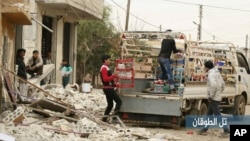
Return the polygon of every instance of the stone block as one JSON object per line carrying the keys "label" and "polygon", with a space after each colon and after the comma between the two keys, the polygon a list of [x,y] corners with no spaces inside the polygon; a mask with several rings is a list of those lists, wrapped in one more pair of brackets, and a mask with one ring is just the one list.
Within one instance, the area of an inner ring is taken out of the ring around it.
{"label": "stone block", "polygon": [[3,119],[4,123],[8,123],[13,122],[16,124],[20,123],[21,122],[25,119],[24,114],[24,110],[25,112],[24,108],[20,107],[19,106],[16,110],[11,113],[10,113]]}

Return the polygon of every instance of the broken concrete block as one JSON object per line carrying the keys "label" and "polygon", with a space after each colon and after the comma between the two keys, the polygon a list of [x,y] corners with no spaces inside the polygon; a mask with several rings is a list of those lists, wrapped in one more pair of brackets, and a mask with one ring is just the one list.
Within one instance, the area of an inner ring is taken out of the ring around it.
{"label": "broken concrete block", "polygon": [[77,123],[77,125],[91,127],[89,126],[93,126],[97,127],[97,123],[94,122],[89,120],[90,119],[84,118],[80,119]]}
{"label": "broken concrete block", "polygon": [[85,108],[81,105],[83,104],[74,104],[74,108],[77,110],[83,109]]}
{"label": "broken concrete block", "polygon": [[20,123],[24,120],[25,116],[24,118],[24,113],[25,109],[22,107],[18,107],[16,110],[11,113],[10,113],[3,119],[4,123],[7,123],[5,124],[12,122],[14,122],[16,124]]}
{"label": "broken concrete block", "polygon": [[60,127],[62,125],[69,125],[70,124],[67,120],[63,119],[61,119],[59,120],[54,121],[53,120],[52,125],[56,127]]}
{"label": "broken concrete block", "polygon": [[71,126],[69,125],[61,124],[60,127],[61,130],[66,131],[73,131]]}

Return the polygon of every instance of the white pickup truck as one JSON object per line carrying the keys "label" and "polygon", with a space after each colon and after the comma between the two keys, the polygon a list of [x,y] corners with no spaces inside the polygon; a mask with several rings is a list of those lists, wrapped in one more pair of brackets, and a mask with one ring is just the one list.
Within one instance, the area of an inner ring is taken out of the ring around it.
{"label": "white pickup truck", "polygon": [[[220,104],[221,112],[226,114],[239,115],[245,115],[245,108],[246,104],[250,104],[250,70],[246,59],[243,53],[239,51],[230,43],[208,42],[199,42],[183,41],[182,45],[177,43],[177,49],[183,49],[185,53],[183,58],[172,58],[176,63],[174,66],[172,63],[173,71],[177,68],[182,68],[183,72],[173,74],[176,79],[176,87],[178,88],[181,83],[185,85],[183,95],[151,92],[145,93],[143,90],[150,87],[155,78],[134,78],[134,88],[121,88],[119,95],[123,102],[119,115],[123,122],[127,123],[143,125],[149,124],[152,125],[170,125],[178,128],[186,115],[203,115],[207,113],[208,102],[207,97],[207,92],[206,75],[203,70],[205,61],[210,60],[214,62],[220,70],[226,84],[225,91],[221,94],[222,100]],[[182,65],[178,64],[178,60],[184,59],[184,63]]]}

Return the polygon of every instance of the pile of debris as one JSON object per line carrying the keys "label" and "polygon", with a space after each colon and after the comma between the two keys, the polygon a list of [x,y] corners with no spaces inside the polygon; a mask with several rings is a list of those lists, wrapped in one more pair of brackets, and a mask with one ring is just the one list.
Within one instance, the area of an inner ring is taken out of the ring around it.
{"label": "pile of debris", "polygon": [[[0,124],[0,130],[2,134],[9,135],[16,139],[16,141],[21,140],[32,141],[36,140],[37,141],[59,141],[63,140],[72,141],[85,141],[89,140],[100,141],[112,140],[127,141],[132,141],[140,138],[149,139],[152,135],[143,128],[128,128],[123,124],[109,124],[101,121],[101,116],[106,106],[105,96],[101,90],[95,89],[90,93],[81,93],[69,87],[64,89],[61,85],[51,84],[43,87],[43,91],[37,91],[32,103],[27,105],[18,105],[14,111],[6,111],[2,113],[0,119],[3,124]],[[48,93],[53,96],[44,95],[44,92]]]}

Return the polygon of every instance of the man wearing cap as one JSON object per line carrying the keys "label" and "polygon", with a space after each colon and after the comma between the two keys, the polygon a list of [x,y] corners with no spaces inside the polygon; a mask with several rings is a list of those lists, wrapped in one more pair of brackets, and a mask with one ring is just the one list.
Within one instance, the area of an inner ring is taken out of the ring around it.
{"label": "man wearing cap", "polygon": [[[213,116],[211,115],[217,116],[217,118],[220,118],[221,114],[220,112],[219,105],[221,100],[221,96],[220,94],[224,91],[225,85],[225,83],[219,71],[216,66],[215,68],[213,62],[209,61],[208,61],[203,65],[205,65],[205,69],[207,73],[207,96],[209,103],[208,107],[208,111],[207,115]],[[221,136],[223,137],[227,137],[229,135],[230,131],[227,125],[225,126],[223,126],[224,132]],[[202,135],[206,135],[207,129],[208,131],[208,126],[199,131],[198,134]]]}

